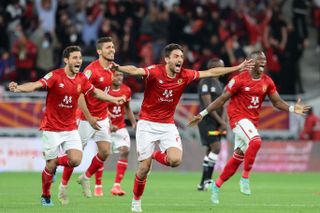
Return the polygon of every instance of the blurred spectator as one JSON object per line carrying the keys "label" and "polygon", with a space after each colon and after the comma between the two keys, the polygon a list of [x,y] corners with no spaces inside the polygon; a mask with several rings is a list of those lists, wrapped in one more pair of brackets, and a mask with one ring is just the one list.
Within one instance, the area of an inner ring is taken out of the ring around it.
{"label": "blurred spectator", "polygon": [[35,44],[29,39],[27,37],[22,30],[21,27],[17,27],[16,32],[18,38],[16,42],[13,45],[12,49],[12,53],[15,58],[15,64],[17,75],[17,80],[19,83],[24,82],[31,81],[32,77],[36,77],[33,72],[35,67],[37,50]]}
{"label": "blurred spectator", "polygon": [[44,29],[45,32],[54,32],[55,30],[55,25],[56,21],[55,20],[58,2],[58,0],[35,0],[35,5],[38,15],[42,29]]}
{"label": "blurred spectator", "polygon": [[0,81],[2,82],[7,81],[11,81],[15,80],[14,71],[14,62],[13,57],[11,57],[8,51],[4,50],[3,50],[1,51],[0,52]]}
{"label": "blurred spectator", "polygon": [[312,107],[309,111],[307,116],[305,120],[304,127],[301,133],[300,134],[300,139],[305,140],[315,140],[320,141],[320,118],[314,113]]}
{"label": "blurred spectator", "polygon": [[54,33],[46,32],[40,27],[33,33],[33,34],[31,38],[36,46],[37,50],[36,67],[35,66],[37,77],[35,78],[39,79],[43,77],[48,71],[50,71],[56,67],[56,64],[54,60],[54,55],[55,51],[59,46],[57,39]]}
{"label": "blurred spectator", "polygon": [[7,23],[4,16],[1,13],[0,15],[0,46],[2,49],[9,50],[10,46],[8,33],[7,30]]}

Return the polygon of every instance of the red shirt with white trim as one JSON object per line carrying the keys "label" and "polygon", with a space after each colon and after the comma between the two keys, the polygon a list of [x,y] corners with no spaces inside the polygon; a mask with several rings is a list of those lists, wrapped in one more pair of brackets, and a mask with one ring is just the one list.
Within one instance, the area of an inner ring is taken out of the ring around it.
{"label": "red shirt with white trim", "polygon": [[85,94],[86,97],[94,91],[94,87],[82,73],[78,73],[75,77],[71,78],[65,72],[64,67],[53,71],[49,73],[41,79],[39,80],[43,85],[43,87],[47,89],[48,93],[46,99],[46,107],[44,115],[40,125],[40,130],[55,131],[69,131],[77,129],[76,118],[76,112],[78,105],[78,99],[81,93]]}
{"label": "red shirt with white trim", "polygon": [[226,90],[232,95],[228,107],[228,114],[230,121],[230,125],[232,129],[233,129],[238,121],[245,118],[248,119],[257,127],[259,119],[259,115],[261,108],[261,106],[266,96],[266,95],[270,95],[276,92],[276,88],[274,82],[270,77],[263,73],[259,79],[253,79],[248,71],[244,71],[239,74],[231,79],[227,85]]}
{"label": "red shirt with white trim", "polygon": [[144,86],[145,86],[143,103],[142,104],[140,114],[140,120],[146,120],[155,122],[166,123],[174,123],[174,114],[182,93],[186,86],[194,80],[197,80],[199,77],[199,71],[181,68],[180,74],[178,72],[174,78],[168,77],[165,69],[165,65],[153,65],[145,68],[146,75],[144,77]]}
{"label": "red shirt with white trim", "polygon": [[[112,83],[112,81],[113,71],[110,70],[105,68],[100,64],[99,60],[95,60],[86,67],[83,73],[89,79],[90,83],[94,85],[94,87],[98,88],[105,92],[107,95],[109,91]],[[104,119],[108,117],[108,110],[107,112],[108,103],[104,101],[102,101],[92,96],[86,96],[85,98],[88,109],[92,116],[96,117],[100,119]],[[82,112],[81,115],[80,119],[83,120],[87,120]]]}
{"label": "red shirt with white trim", "polygon": [[117,105],[113,103],[109,103],[108,108],[109,114],[110,112],[111,123],[119,128],[123,128],[126,126],[125,123],[125,111],[124,109],[126,104],[130,104],[129,103],[131,99],[131,90],[127,85],[123,84],[122,84],[118,90],[113,90],[112,87],[109,91],[109,95],[116,97],[118,97],[125,96],[126,100],[126,102],[120,105]]}

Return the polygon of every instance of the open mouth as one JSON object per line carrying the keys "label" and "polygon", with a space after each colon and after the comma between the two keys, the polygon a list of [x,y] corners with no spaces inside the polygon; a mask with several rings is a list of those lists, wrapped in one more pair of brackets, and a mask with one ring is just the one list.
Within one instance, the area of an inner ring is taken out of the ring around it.
{"label": "open mouth", "polygon": [[174,66],[177,68],[181,68],[181,64],[179,63]]}
{"label": "open mouth", "polygon": [[81,65],[76,65],[74,66],[76,69],[80,69]]}

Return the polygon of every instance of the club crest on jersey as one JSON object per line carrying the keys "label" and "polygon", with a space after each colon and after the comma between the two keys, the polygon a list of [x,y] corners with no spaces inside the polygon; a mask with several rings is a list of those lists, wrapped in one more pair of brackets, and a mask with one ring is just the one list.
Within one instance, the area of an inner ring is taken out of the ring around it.
{"label": "club crest on jersey", "polygon": [[178,79],[177,83],[180,84],[184,81],[180,78],[181,79]]}
{"label": "club crest on jersey", "polygon": [[163,84],[163,82],[160,78],[159,83],[162,84]]}
{"label": "club crest on jersey", "polygon": [[52,74],[54,73],[51,72],[47,73],[44,77],[44,79],[48,80],[49,79],[54,75]]}
{"label": "club crest on jersey", "polygon": [[84,74],[88,79],[91,77],[92,73],[92,71],[90,70],[86,70]]}
{"label": "club crest on jersey", "polygon": [[80,93],[81,91],[81,85],[79,83],[77,86],[77,93]]}
{"label": "club crest on jersey", "polygon": [[265,85],[262,86],[262,91],[265,92],[266,92],[267,88],[267,86]]}
{"label": "club crest on jersey", "polygon": [[228,87],[231,89],[233,86],[235,82],[235,79],[231,79],[228,84]]}

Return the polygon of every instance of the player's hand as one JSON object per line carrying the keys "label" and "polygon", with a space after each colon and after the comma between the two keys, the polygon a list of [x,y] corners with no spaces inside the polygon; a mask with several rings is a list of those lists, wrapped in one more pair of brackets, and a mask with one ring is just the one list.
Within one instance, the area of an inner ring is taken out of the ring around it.
{"label": "player's hand", "polygon": [[238,64],[239,68],[239,71],[246,70],[252,70],[254,68],[255,64],[253,60],[251,59],[247,60],[246,58],[239,66]]}
{"label": "player's hand", "polygon": [[308,106],[301,104],[301,98],[299,98],[296,103],[294,107],[294,111],[296,114],[305,115],[306,115],[306,113],[310,110],[311,106]]}
{"label": "player's hand", "polygon": [[112,62],[109,68],[109,69],[114,71],[118,71],[119,66],[120,65],[114,62]]}
{"label": "player's hand", "polygon": [[118,126],[114,125],[110,125],[110,130],[111,132],[115,132],[119,129]]}
{"label": "player's hand", "polygon": [[120,105],[126,102],[126,97],[124,96],[120,96],[122,97],[115,97],[113,101],[110,101],[118,105]]}
{"label": "player's hand", "polygon": [[188,126],[191,127],[195,126],[199,123],[200,123],[203,118],[199,113],[198,115],[194,116],[192,120],[190,122],[189,120]]}
{"label": "player's hand", "polygon": [[227,125],[226,122],[222,122],[222,124],[221,122],[219,128],[220,134],[223,134],[224,131],[225,133],[227,129]]}
{"label": "player's hand", "polygon": [[8,88],[9,86],[9,90],[12,92],[18,92],[21,90],[18,90],[18,84],[15,82],[10,82]]}
{"label": "player's hand", "polygon": [[93,117],[93,116],[89,118],[88,121],[92,127],[92,128],[96,130],[100,130],[101,128],[101,127],[98,123],[98,122],[100,119],[96,117]]}

